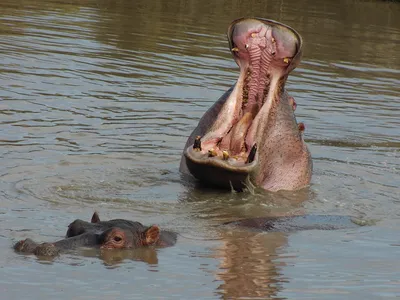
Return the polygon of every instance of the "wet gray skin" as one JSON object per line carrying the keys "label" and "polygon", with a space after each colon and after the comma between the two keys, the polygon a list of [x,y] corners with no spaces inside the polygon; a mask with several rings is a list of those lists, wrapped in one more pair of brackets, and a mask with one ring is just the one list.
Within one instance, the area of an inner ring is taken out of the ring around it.
{"label": "wet gray skin", "polygon": [[21,240],[14,245],[14,250],[21,253],[28,254],[34,254],[38,256],[55,256],[62,252],[83,247],[88,247],[106,249],[130,249],[148,246],[172,246],[176,241],[176,234],[171,232],[165,232],[161,234],[159,227],[155,225],[147,227],[138,222],[121,219],[116,219],[108,221],[101,221],[97,213],[94,213],[91,223],[80,220],[76,220],[69,225],[66,238],[52,243],[37,243],[30,239]]}
{"label": "wet gray skin", "polygon": [[242,220],[225,223],[225,225],[232,225],[246,227],[261,231],[276,232],[290,232],[306,230],[333,230],[357,228],[363,226],[373,225],[375,221],[364,221],[349,216],[331,215],[302,215],[300,216],[274,217],[267,217],[244,219]]}
{"label": "wet gray skin", "polygon": [[63,252],[76,249],[83,247],[88,247],[106,249],[131,249],[149,246],[156,245],[159,240],[160,234],[159,228],[154,225],[139,231],[137,228],[127,228],[111,227],[105,230],[100,234],[92,232],[86,232],[76,236],[67,238],[51,243],[37,243],[30,239],[21,240],[14,245],[14,250],[21,253],[28,254],[34,254],[38,256],[55,256]]}
{"label": "wet gray skin", "polygon": [[28,254],[34,254],[38,256],[55,256],[62,252],[75,249],[82,247],[94,247],[100,245],[100,235],[90,232],[74,237],[64,239],[57,241],[53,243],[37,243],[32,240],[28,238],[24,240],[17,242],[14,246],[14,250],[21,253]]}
{"label": "wet gray skin", "polygon": [[285,84],[289,73],[299,64],[302,52],[302,39],[296,31],[288,26],[274,21],[262,19],[237,19],[228,28],[228,37],[230,49],[240,69],[239,77],[235,85],[231,88],[205,113],[186,143],[180,165],[181,172],[191,174],[199,180],[212,185],[239,190],[243,189],[249,180],[253,184],[270,191],[299,189],[308,185],[311,179],[312,169],[312,159],[302,136],[304,125],[297,123],[294,113],[296,105],[294,99],[285,91]]}
{"label": "wet gray skin", "polygon": [[93,222],[87,222],[83,220],[77,219],[68,225],[68,229],[65,237],[71,237],[79,235],[85,233],[90,232],[100,234],[107,229],[113,227],[117,227],[129,229],[134,229],[138,231],[143,231],[147,228],[145,226],[138,222],[131,221],[122,219],[115,219],[107,221]]}
{"label": "wet gray skin", "polygon": [[[123,219],[114,219],[106,221],[101,221],[99,216],[96,211],[92,217],[90,222],[88,222],[78,219],[73,222],[69,224],[66,236],[71,237],[86,233],[93,233],[100,234],[108,229],[115,227],[130,230],[136,234],[134,240],[138,241],[142,240],[140,238],[150,227],[144,225],[139,222]],[[158,238],[154,245],[162,247],[172,246],[176,243],[177,239],[177,234],[173,232],[164,230],[160,230]]]}

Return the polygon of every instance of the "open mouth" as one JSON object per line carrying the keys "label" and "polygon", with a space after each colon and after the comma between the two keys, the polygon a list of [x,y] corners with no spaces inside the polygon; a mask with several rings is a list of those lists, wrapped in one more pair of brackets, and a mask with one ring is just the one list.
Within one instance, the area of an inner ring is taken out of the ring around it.
{"label": "open mouth", "polygon": [[[218,115],[208,131],[205,135],[196,137],[194,144],[190,145],[184,152],[190,172],[197,177],[198,170],[192,170],[191,164],[206,165],[224,169],[230,172],[243,173],[250,173],[257,165],[261,133],[266,129],[264,125],[268,118],[273,118],[273,107],[279,102],[284,92],[284,86],[288,73],[296,67],[300,60],[302,44],[302,40],[299,34],[293,29],[283,24],[274,21],[262,19],[240,19],[233,22],[228,30],[228,37],[230,49],[240,69],[240,74],[236,84],[226,95],[227,99],[223,103]],[[295,106],[294,99],[291,106]]]}

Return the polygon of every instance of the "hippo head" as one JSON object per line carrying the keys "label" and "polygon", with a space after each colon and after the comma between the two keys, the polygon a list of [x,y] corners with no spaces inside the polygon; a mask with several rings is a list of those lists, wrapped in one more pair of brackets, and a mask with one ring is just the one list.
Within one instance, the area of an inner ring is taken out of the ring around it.
{"label": "hippo head", "polygon": [[181,172],[190,173],[201,181],[214,185],[242,190],[249,182],[270,191],[299,189],[309,184],[312,171],[311,157],[302,137],[303,123],[297,124],[294,114],[296,105],[294,99],[285,92],[285,84],[289,74],[300,62],[303,44],[301,36],[289,26],[270,20],[254,18],[246,19],[242,18],[232,22],[228,29],[228,38],[230,50],[240,69],[239,77],[235,85],[224,94],[204,115],[186,143],[181,162]]}

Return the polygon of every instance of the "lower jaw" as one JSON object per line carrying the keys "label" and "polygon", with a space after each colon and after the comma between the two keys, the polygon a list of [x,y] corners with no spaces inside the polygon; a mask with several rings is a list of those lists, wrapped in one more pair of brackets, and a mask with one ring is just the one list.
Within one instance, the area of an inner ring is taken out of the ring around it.
{"label": "lower jaw", "polygon": [[219,167],[212,164],[206,164],[208,163],[200,164],[194,162],[186,157],[186,163],[191,174],[200,181],[206,184],[227,189],[232,189],[240,191],[247,187],[248,183],[251,179],[251,173],[247,166],[246,169],[238,168],[236,169]]}
{"label": "lower jaw", "polygon": [[186,164],[191,174],[200,181],[213,186],[237,190],[242,190],[247,186],[252,174],[254,173],[258,165],[258,156],[256,152],[252,162],[246,162],[232,158],[229,160],[224,160],[217,156],[211,157],[206,154],[201,153],[197,151],[191,146],[184,152]]}

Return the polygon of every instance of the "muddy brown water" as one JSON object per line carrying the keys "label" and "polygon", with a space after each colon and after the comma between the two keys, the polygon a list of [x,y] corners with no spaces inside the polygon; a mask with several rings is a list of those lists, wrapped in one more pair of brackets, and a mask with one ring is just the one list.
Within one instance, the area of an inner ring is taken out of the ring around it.
{"label": "muddy brown water", "polygon": [[[0,299],[269,299],[394,299],[400,295],[400,3],[384,1],[209,1],[1,0],[0,5],[0,248]],[[297,192],[270,193],[259,190],[237,193],[207,189],[181,177],[178,171],[180,156],[187,137],[203,113],[237,78],[238,70],[228,50],[225,32],[230,22],[240,16],[258,16],[274,19],[294,27],[305,39],[304,59],[289,79],[288,88],[297,101],[297,119],[306,125],[305,137],[315,161],[311,188]],[[74,218],[89,219],[95,209],[105,218],[128,218],[174,230],[181,234],[176,247],[109,253],[86,250],[63,255],[51,261],[15,254],[11,247],[15,241],[28,237],[42,242],[62,238],[68,225]],[[296,213],[339,214],[379,220],[375,226],[349,230],[262,234],[219,226],[224,222],[241,218]]]}

